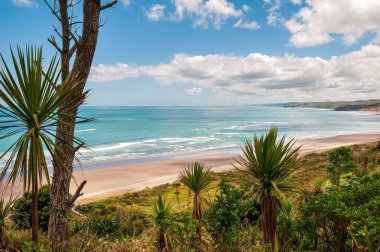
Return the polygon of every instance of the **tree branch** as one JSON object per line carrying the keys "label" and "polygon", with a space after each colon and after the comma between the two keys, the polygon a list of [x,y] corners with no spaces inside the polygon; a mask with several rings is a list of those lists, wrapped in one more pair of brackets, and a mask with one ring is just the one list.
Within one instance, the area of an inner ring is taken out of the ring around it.
{"label": "tree branch", "polygon": [[100,10],[105,10],[105,9],[113,7],[116,3],[117,5],[117,0],[115,0],[107,4],[100,7]]}
{"label": "tree branch", "polygon": [[48,40],[56,49],[59,53],[62,53],[62,49],[60,48],[56,42],[53,37],[52,38],[48,38]]}
{"label": "tree branch", "polygon": [[53,25],[53,29],[62,40],[62,35],[57,28]]}
{"label": "tree branch", "polygon": [[56,11],[54,6],[54,8],[49,4],[47,0],[44,0],[44,1],[48,7],[51,11],[54,16],[61,22],[61,17],[58,15],[59,11]]}
{"label": "tree branch", "polygon": [[81,41],[81,39],[79,39],[78,43],[74,43],[74,44],[70,49],[68,54],[69,56],[70,59],[76,50],[78,46],[78,45]]}
{"label": "tree branch", "polygon": [[80,192],[82,191],[84,187],[87,182],[85,179],[79,186],[73,196],[69,199],[67,203],[68,207],[72,207],[77,199],[84,194]]}

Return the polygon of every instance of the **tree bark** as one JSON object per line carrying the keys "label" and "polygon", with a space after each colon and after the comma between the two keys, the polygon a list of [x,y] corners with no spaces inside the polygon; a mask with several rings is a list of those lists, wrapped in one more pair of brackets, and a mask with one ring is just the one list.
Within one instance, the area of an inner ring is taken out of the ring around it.
{"label": "tree bark", "polygon": [[276,210],[275,201],[273,197],[269,196],[264,196],[261,203],[262,219],[262,227],[264,239],[265,244],[271,244],[271,250],[273,251],[274,249],[277,237],[277,214]]}
{"label": "tree bark", "polygon": [[[201,224],[203,216],[202,215],[202,214],[200,195],[196,193],[194,194],[193,205],[193,218],[199,222],[199,226],[197,226],[196,230],[198,238],[197,236],[197,239],[198,243],[201,244],[202,242],[202,229]],[[198,251],[200,250],[195,250]]]}
{"label": "tree bark", "polygon": [[32,233],[32,239],[34,243],[38,244],[38,184],[36,183],[34,183],[32,190],[32,200],[31,215]]}
{"label": "tree bark", "polygon": [[69,73],[70,59],[72,54],[69,49],[69,42],[71,35],[67,14],[67,0],[59,0],[60,4],[62,32],[62,50],[61,54],[62,66],[62,77],[64,81],[80,86],[80,90],[67,100],[59,110],[59,115],[60,119],[64,118],[65,124],[60,123],[57,128],[56,136],[56,144],[65,154],[58,152],[53,158],[54,169],[51,190],[51,209],[49,223],[49,239],[50,245],[54,252],[67,248],[69,240],[68,231],[68,214],[72,206],[70,203],[69,195],[70,181],[72,176],[75,153],[77,150],[74,144],[74,137],[75,119],[80,105],[77,101],[81,99],[83,95],[83,91],[90,71],[97,44],[101,6],[100,0],[83,0],[83,22],[82,35],[76,43],[76,55],[73,66]]}

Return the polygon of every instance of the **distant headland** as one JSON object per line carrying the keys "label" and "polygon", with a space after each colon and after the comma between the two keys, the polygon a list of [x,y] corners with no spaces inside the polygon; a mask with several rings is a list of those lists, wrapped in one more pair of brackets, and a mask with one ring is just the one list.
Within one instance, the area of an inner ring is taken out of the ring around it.
{"label": "distant headland", "polygon": [[380,100],[374,99],[369,100],[365,100],[347,101],[337,101],[315,102],[292,102],[284,103],[268,104],[272,106],[289,107],[315,108],[326,109],[331,109],[337,111],[361,111],[380,112]]}

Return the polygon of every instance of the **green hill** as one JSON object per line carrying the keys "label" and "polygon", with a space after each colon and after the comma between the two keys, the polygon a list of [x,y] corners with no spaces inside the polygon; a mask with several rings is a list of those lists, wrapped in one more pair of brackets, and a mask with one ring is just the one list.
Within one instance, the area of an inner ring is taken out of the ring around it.
{"label": "green hill", "polygon": [[294,107],[313,108],[330,109],[338,111],[379,111],[380,113],[380,100],[376,100],[374,99],[372,100],[368,100],[346,101],[338,101],[316,102],[292,102],[286,103],[270,104],[274,106],[289,107]]}

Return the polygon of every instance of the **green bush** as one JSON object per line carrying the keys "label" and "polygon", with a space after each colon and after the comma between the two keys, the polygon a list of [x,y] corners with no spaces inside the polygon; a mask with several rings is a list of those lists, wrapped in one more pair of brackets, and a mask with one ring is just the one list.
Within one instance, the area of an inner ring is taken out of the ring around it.
{"label": "green bush", "polygon": [[[16,212],[12,217],[12,219],[17,229],[29,229],[31,226],[31,206],[32,200],[30,192],[25,192],[23,196],[18,199],[14,201],[14,208]],[[47,231],[49,222],[50,208],[50,191],[48,186],[42,186],[38,191],[38,220],[39,228],[44,231]]]}
{"label": "green bush", "polygon": [[309,199],[305,205],[301,206],[301,219],[303,220],[305,229],[310,235],[310,237],[320,237],[319,244],[314,240],[313,244],[321,249],[335,250],[338,243],[341,249],[347,249],[352,243],[352,235],[358,243],[365,247],[367,237],[363,233],[366,231],[370,240],[375,247],[380,247],[380,217],[379,213],[380,209],[380,173],[374,173],[358,178],[353,178],[352,182],[347,186],[342,188],[341,192],[331,191],[315,196]]}
{"label": "green bush", "polygon": [[217,195],[215,202],[211,206],[209,210],[206,214],[206,229],[214,239],[215,243],[220,245],[224,251],[227,247],[231,247],[236,243],[236,239],[242,226],[242,222],[243,218],[253,206],[252,201],[248,201],[244,199],[244,192],[227,182],[225,178],[223,177],[219,185],[220,195]]}

